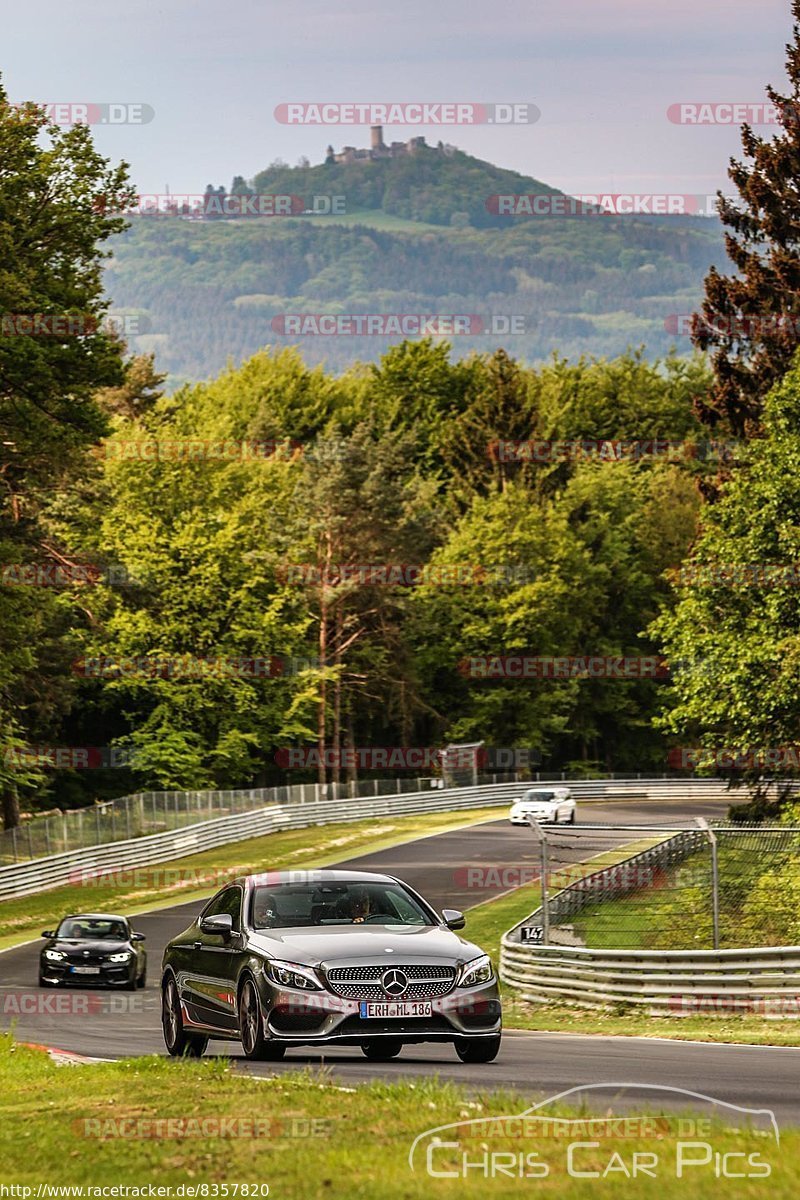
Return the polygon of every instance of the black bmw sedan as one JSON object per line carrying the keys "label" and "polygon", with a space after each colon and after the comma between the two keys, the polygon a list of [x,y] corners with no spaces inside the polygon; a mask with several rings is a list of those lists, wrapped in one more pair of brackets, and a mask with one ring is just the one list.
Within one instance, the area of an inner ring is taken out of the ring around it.
{"label": "black bmw sedan", "polygon": [[451,1042],[464,1063],[488,1063],[497,1056],[501,1038],[501,1007],[496,976],[489,956],[454,932],[466,924],[461,913],[444,908],[441,916],[409,886],[389,875],[325,870],[266,873],[243,878],[226,885],[204,908],[194,923],[165,948],[162,973],[162,1019],[166,1046],[171,1055],[201,1056],[211,1038],[239,1040],[248,1059],[279,1059],[291,1045],[358,1045],[369,1060],[384,1061],[397,1057],[406,1043]]}
{"label": "black bmw sedan", "polygon": [[114,914],[81,914],[65,917],[56,930],[44,931],[42,937],[47,939],[40,955],[39,986],[76,985],[105,985],[133,989],[145,987],[147,960],[142,944],[145,935],[132,931],[126,918]]}

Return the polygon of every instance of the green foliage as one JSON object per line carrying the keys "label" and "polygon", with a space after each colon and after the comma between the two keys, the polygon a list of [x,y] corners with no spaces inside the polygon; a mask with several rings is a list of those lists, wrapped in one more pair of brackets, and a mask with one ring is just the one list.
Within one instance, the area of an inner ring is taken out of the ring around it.
{"label": "green foliage", "polygon": [[[125,564],[136,583],[127,590],[106,591],[87,651],[116,659],[182,656],[300,659],[308,666],[295,674],[256,678],[140,678],[124,674],[87,689],[87,702],[124,714],[122,741],[137,748],[138,779],[164,787],[276,780],[275,749],[296,742],[324,746],[439,745],[449,738],[478,737],[490,744],[534,746],[550,765],[579,762],[583,769],[663,767],[663,750],[651,727],[661,684],[583,679],[496,683],[466,678],[461,660],[477,655],[638,655],[655,653],[654,643],[637,634],[657,615],[669,594],[662,572],[680,562],[695,532],[698,498],[692,468],[650,461],[532,464],[499,480],[489,450],[493,439],[545,431],[551,435],[629,438],[640,433],[692,437],[691,396],[704,383],[700,366],[672,361],[654,368],[637,357],[530,371],[503,354],[451,363],[445,347],[425,342],[399,346],[376,367],[335,380],[291,353],[261,354],[236,371],[159,401],[140,420],[121,417],[105,450],[103,518],[86,536],[104,556]],[[205,446],[290,438],[286,453],[235,462],[202,454],[191,460],[126,458],[125,445],[150,437],[166,448],[187,437]],[[412,587],[356,579],[358,568],[383,564],[432,569],[460,564],[488,574],[486,583],[443,586],[435,575]],[[291,565],[317,567],[317,578],[291,578]],[[491,580],[494,567],[506,568],[508,577]]]}
{"label": "green foliage", "polygon": [[786,48],[787,95],[779,94],[772,86],[765,89],[778,117],[779,133],[763,139],[747,124],[740,132],[745,161],[731,160],[728,175],[738,194],[727,198],[718,192],[718,210],[724,225],[726,250],[736,273],[724,276],[714,265],[706,278],[701,314],[694,319],[693,340],[702,351],[710,350],[715,379],[707,401],[701,407],[702,415],[712,428],[722,421],[738,434],[758,435],[763,401],[771,387],[787,373],[800,343],[800,278],[797,252],[800,205],[797,182],[800,172],[800,124],[796,118],[800,101],[800,0],[792,0],[793,40]]}
{"label": "green foliage", "polygon": [[[765,400],[763,437],[749,443],[740,466],[722,488],[718,502],[706,510],[701,535],[676,589],[677,605],[666,610],[652,631],[663,639],[669,657],[684,664],[674,683],[674,703],[663,717],[663,727],[693,745],[708,747],[711,764],[714,751],[759,752],[797,746],[800,711],[797,678],[800,655],[800,591],[797,586],[797,561],[800,548],[800,504],[796,482],[800,468],[800,367],[796,366]],[[772,764],[764,757],[741,775],[757,782],[775,774],[787,779],[798,774],[784,756]]]}
{"label": "green foliage", "polygon": [[[122,377],[121,343],[101,324],[109,305],[101,287],[102,243],[123,228],[122,220],[101,214],[103,194],[128,195],[126,167],[112,168],[94,151],[86,125],[61,130],[33,105],[11,108],[0,84],[0,317],[5,323],[0,342],[0,563],[8,566],[55,562],[42,517],[43,493],[67,486],[83,468],[86,451],[105,431],[104,415],[94,399],[96,388],[118,384]],[[0,783],[6,825],[17,820],[17,789],[40,782],[39,771],[6,771],[6,753],[18,749],[21,736],[44,736],[68,707],[70,691],[68,665],[73,642],[71,605],[31,587],[2,585],[0,593]],[[32,334],[19,322],[26,317],[35,322]]]}
{"label": "green foliage", "polygon": [[[494,228],[409,227],[404,231],[386,226],[385,213],[374,210],[340,220],[331,216],[195,222],[169,216],[132,218],[130,231],[114,240],[114,258],[104,277],[116,305],[139,312],[150,322],[151,331],[132,340],[137,353],[154,353],[173,384],[216,376],[232,361],[236,366],[265,346],[283,347],[297,341],[306,361],[344,372],[356,360],[375,362],[398,341],[383,336],[288,336],[275,330],[272,319],[288,313],[335,314],[368,313],[474,314],[489,323],[493,315],[523,321],[523,333],[467,333],[455,338],[453,354],[489,353],[500,345],[528,363],[545,362],[554,351],[573,361],[584,355],[615,357],[644,342],[651,358],[666,355],[675,344],[685,354],[691,345],[664,326],[669,314],[692,312],[702,292],[702,279],[712,262],[725,262],[718,221],[704,218],[640,219],[635,217],[529,218]],[[487,180],[479,191],[498,190]]]}

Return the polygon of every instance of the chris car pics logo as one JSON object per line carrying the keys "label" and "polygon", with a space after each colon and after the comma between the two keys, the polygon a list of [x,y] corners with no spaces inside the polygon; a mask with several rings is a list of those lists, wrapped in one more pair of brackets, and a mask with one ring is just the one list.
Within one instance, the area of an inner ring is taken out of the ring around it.
{"label": "chris car pics logo", "polygon": [[[636,1179],[678,1179],[693,1182],[699,1196],[717,1180],[761,1181],[770,1177],[779,1154],[780,1136],[774,1113],[768,1109],[745,1108],[699,1092],[657,1084],[610,1082],[577,1086],[550,1097],[520,1113],[486,1115],[430,1128],[415,1137],[407,1159],[410,1171],[436,1179],[491,1182],[509,1180],[577,1179],[618,1188],[621,1182]],[[547,1109],[566,1105],[580,1109],[580,1117],[564,1117]],[[594,1111],[587,1112],[584,1102],[596,1093]]]}

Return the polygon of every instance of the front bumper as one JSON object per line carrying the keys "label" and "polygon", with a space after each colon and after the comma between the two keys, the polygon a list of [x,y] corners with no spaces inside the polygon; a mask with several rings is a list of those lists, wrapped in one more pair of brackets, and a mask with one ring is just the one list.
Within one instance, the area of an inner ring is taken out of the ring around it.
{"label": "front bumper", "polygon": [[270,1038],[288,1043],[315,1044],[319,1043],[358,1044],[374,1038],[388,1037],[406,1042],[440,1041],[449,1043],[460,1037],[496,1036],[501,1031],[502,1021],[501,1003],[496,978],[475,988],[455,988],[445,995],[431,1000],[431,1015],[426,1017],[382,1018],[361,1017],[359,999],[345,999],[329,991],[310,992],[276,987],[266,980],[266,993],[263,997],[265,1034]]}
{"label": "front bumper", "polygon": [[71,971],[71,967],[77,964],[53,962],[42,959],[40,963],[40,977],[43,982],[55,986],[74,986],[83,988],[92,987],[122,987],[129,986],[134,982],[138,969],[137,962],[118,964],[105,963],[99,964],[99,974],[76,974]]}
{"label": "front bumper", "polygon": [[532,819],[541,824],[557,822],[557,813],[553,812],[544,812],[540,811],[532,812],[517,812],[511,811],[509,818],[511,823],[517,825],[528,825]]}

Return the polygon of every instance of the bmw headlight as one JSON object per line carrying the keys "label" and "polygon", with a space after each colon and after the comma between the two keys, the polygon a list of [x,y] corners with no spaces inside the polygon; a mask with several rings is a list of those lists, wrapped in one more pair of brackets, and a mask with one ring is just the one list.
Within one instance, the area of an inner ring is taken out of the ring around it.
{"label": "bmw headlight", "polygon": [[493,977],[493,967],[489,955],[482,955],[465,964],[462,968],[458,986],[463,987],[470,987],[489,982]]}
{"label": "bmw headlight", "polygon": [[129,961],[132,956],[130,952],[126,951],[113,954],[110,955],[108,961],[112,963],[123,963]]}
{"label": "bmw headlight", "polygon": [[52,961],[62,961],[66,958],[65,954],[59,951],[51,949],[47,949],[45,952],[45,959]]}
{"label": "bmw headlight", "polygon": [[322,990],[321,985],[312,969],[300,964],[272,959],[267,966],[266,971],[269,978],[280,986],[306,990]]}

